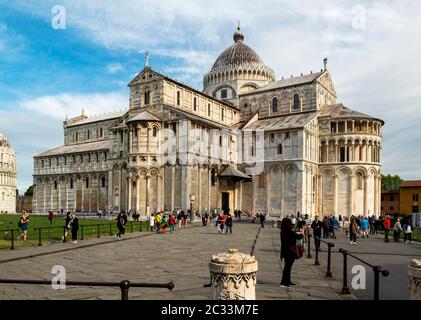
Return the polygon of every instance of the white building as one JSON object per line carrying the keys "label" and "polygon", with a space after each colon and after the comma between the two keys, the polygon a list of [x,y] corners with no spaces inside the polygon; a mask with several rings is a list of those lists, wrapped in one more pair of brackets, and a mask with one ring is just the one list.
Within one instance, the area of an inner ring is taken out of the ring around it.
{"label": "white building", "polygon": [[[383,121],[348,108],[337,102],[337,95],[325,59],[323,70],[276,81],[274,70],[266,66],[256,52],[244,43],[244,36],[239,27],[234,35],[234,43],[221,54],[203,79],[204,89],[200,92],[155,71],[147,65],[130,83],[129,106],[128,111],[96,117],[81,116],[64,122],[64,145],[37,155],[34,160],[35,207],[37,211],[59,210],[92,211],[103,209],[115,211],[134,210],[144,214],[157,210],[192,209],[200,212],[237,209],[276,216],[300,213],[328,215],[380,214],[380,156]],[[175,136],[172,150],[161,150],[170,141],[169,132]]]}
{"label": "white building", "polygon": [[15,153],[6,137],[0,132],[0,213],[15,213],[16,209],[16,164]]}

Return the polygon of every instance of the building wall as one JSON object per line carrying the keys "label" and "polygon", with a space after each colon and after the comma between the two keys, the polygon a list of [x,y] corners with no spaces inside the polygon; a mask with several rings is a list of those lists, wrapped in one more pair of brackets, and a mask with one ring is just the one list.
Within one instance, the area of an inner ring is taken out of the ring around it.
{"label": "building wall", "polygon": [[[400,203],[399,205],[400,213],[403,214],[413,213],[414,211],[419,212],[421,211],[421,207],[420,203],[421,199],[421,187],[417,187],[409,188],[411,187],[406,187],[404,188],[400,188]],[[414,195],[418,195],[418,201],[413,201],[415,200]],[[418,210],[414,210],[412,209],[417,209],[418,207]]]}
{"label": "building wall", "polygon": [[399,190],[395,192],[392,192],[388,191],[382,192],[381,198],[382,197],[381,205],[382,209],[382,213],[387,215],[392,214],[400,213],[400,195]]}

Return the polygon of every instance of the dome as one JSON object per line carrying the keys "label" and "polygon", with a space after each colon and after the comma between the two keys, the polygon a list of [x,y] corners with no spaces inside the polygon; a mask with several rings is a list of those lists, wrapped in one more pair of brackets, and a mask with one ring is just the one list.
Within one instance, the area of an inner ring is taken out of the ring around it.
{"label": "dome", "polygon": [[211,71],[221,68],[228,67],[250,66],[265,67],[263,61],[253,49],[243,43],[244,36],[239,27],[237,27],[237,30],[234,34],[233,38],[235,43],[231,46],[223,51],[219,56],[212,67]]}

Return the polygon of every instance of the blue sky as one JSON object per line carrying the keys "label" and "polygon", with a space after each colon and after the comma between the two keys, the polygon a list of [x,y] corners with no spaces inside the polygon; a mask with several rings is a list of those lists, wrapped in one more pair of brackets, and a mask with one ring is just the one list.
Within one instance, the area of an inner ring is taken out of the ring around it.
{"label": "blue sky", "polygon": [[[16,151],[18,163],[18,187],[22,193],[31,183],[33,166],[32,154],[63,144],[62,123],[66,116],[76,116],[83,107],[88,115],[93,115],[127,108],[128,102],[127,84],[144,65],[144,54],[147,49],[151,51],[150,63],[153,68],[198,89],[202,89],[202,76],[209,69],[220,52],[231,44],[237,20],[241,21],[246,43],[255,49],[266,63],[274,69],[278,78],[319,70],[326,55],[329,59],[328,67],[334,80],[339,101],[349,107],[385,120],[383,148],[382,152],[383,172],[397,174],[407,179],[421,179],[421,132],[419,125],[421,118],[420,105],[421,45],[418,40],[421,29],[421,5],[416,1],[291,1],[260,1],[257,7],[253,1],[182,1],[170,0],[84,1],[0,0],[0,130],[8,137]],[[52,29],[52,8],[58,4],[66,9],[66,30]]]}

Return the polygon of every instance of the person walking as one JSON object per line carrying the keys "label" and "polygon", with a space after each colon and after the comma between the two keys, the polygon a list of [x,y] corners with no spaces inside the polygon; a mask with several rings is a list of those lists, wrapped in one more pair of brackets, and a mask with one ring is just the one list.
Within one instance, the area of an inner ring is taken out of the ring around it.
{"label": "person walking", "polygon": [[175,213],[173,212],[169,217],[168,221],[169,225],[169,229],[171,234],[173,233],[174,229],[174,227],[176,223]]}
{"label": "person walking", "polygon": [[390,243],[389,237],[388,239],[390,229],[391,227],[391,220],[389,215],[384,219],[383,224],[385,234],[385,238],[384,241],[388,243],[389,241]]}
{"label": "person walking", "polygon": [[399,242],[400,237],[400,233],[403,229],[400,222],[401,220],[400,221],[399,217],[394,225],[393,230],[394,234],[394,238],[395,242]]}
{"label": "person walking", "polygon": [[115,236],[119,239],[122,239],[122,236],[125,232],[125,226],[127,222],[127,217],[124,211],[121,211],[118,215],[116,219],[117,221],[117,227],[119,231]]}
{"label": "person walking", "polygon": [[158,212],[157,214],[156,212],[155,221],[155,226],[156,226],[155,230],[158,234],[159,233],[161,232],[162,216],[160,212]]}
{"label": "person walking", "polygon": [[319,220],[319,216],[316,216],[314,221],[312,222],[311,227],[313,230],[313,235],[315,247],[320,251],[320,239],[322,235],[323,224],[322,221]]}
{"label": "person walking", "polygon": [[229,214],[228,213],[226,220],[226,233],[227,235],[229,230],[230,235],[232,234],[233,220],[232,216]]}
{"label": "person walking", "polygon": [[18,224],[19,227],[21,231],[20,235],[17,240],[21,240],[25,241],[27,240],[27,236],[29,224],[30,219],[29,218],[29,214],[25,211],[23,211],[19,221]]}
{"label": "person walking", "polygon": [[369,238],[368,232],[369,226],[369,222],[367,218],[365,217],[363,217],[360,222],[361,226],[362,238]]}
{"label": "person walking", "polygon": [[260,218],[261,227],[264,228],[264,223],[266,219],[266,215],[262,213],[259,218]]}
{"label": "person walking", "polygon": [[71,213],[69,212],[67,212],[64,227],[64,234],[61,239],[64,243],[65,236],[66,238],[68,234],[71,230],[71,226],[70,221],[71,223]]}
{"label": "person walking", "polygon": [[404,243],[407,244],[411,244],[412,240],[412,222],[409,220],[406,225],[404,229]]}
{"label": "person walking", "polygon": [[48,215],[48,219],[50,223],[51,226],[53,223],[54,213],[53,211],[49,211]]}
{"label": "person walking", "polygon": [[71,225],[72,242],[73,244],[77,244],[77,237],[78,233],[79,225],[78,219],[75,213],[74,212],[71,216],[70,227]]}
{"label": "person walking", "polygon": [[295,285],[291,280],[291,274],[292,268],[294,261],[302,255],[302,250],[301,252],[297,251],[300,249],[297,246],[297,240],[301,240],[304,236],[300,233],[296,233],[293,229],[292,221],[288,218],[284,218],[281,223],[281,230],[280,234],[281,242],[280,259],[284,261],[284,265],[281,283],[280,282],[280,287],[288,289]]}
{"label": "person walking", "polygon": [[350,224],[349,228],[350,240],[350,244],[356,245],[356,241],[358,230],[358,226],[355,218],[353,218]]}
{"label": "person walking", "polygon": [[154,231],[155,218],[153,213],[152,213],[149,218],[149,224],[151,233],[152,232]]}
{"label": "person walking", "polygon": [[224,213],[221,214],[220,225],[220,229],[222,235],[224,232],[226,221],[226,217]]}
{"label": "person walking", "polygon": [[323,222],[323,238],[329,238],[330,234],[331,226],[331,224],[328,217],[326,215],[323,219],[322,224]]}
{"label": "person walking", "polygon": [[181,211],[178,211],[177,218],[178,229],[182,228],[181,227],[183,217],[182,216]]}
{"label": "person walking", "polygon": [[167,224],[168,223],[167,219],[165,215],[163,215],[162,218],[162,233],[166,234]]}
{"label": "person walking", "polygon": [[345,231],[346,237],[349,237],[349,233],[350,221],[348,217],[345,217],[344,219],[343,228]]}

